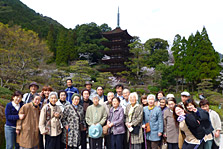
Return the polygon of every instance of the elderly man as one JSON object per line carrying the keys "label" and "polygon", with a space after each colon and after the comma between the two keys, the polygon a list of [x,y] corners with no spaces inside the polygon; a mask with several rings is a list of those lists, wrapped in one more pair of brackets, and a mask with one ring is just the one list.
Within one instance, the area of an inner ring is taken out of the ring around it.
{"label": "elderly man", "polygon": [[102,127],[105,123],[107,119],[107,115],[106,110],[104,106],[99,104],[99,100],[98,96],[94,96],[93,99],[93,105],[89,106],[87,109],[86,115],[85,119],[87,124],[90,126],[89,131],[90,147],[90,149],[96,149],[94,148],[101,149],[102,149],[102,139],[103,139],[102,135],[95,138],[93,138],[90,134],[91,130],[91,127]]}
{"label": "elderly man", "polygon": [[89,99],[92,100],[93,100],[93,95],[94,97],[97,93],[96,90],[92,89],[92,83],[90,81],[86,81],[84,85],[86,89],[90,91],[90,95]]}
{"label": "elderly man", "polygon": [[158,149],[159,147],[159,142],[161,139],[161,138],[163,131],[163,120],[162,113],[160,107],[155,106],[155,95],[151,94],[147,97],[148,102],[148,106],[146,106],[143,108],[144,116],[143,121],[144,125],[141,127],[145,128],[145,124],[149,123],[151,129],[150,132],[146,133],[147,148]]}
{"label": "elderly man", "polygon": [[23,99],[22,100],[25,104],[28,103],[32,102],[32,100],[33,100],[35,95],[38,95],[37,90],[39,89],[39,85],[35,82],[33,82],[29,85],[30,93],[26,93],[23,95]]}
{"label": "elderly man", "polygon": [[98,86],[96,90],[99,100],[99,104],[104,104],[105,101],[107,101],[107,96],[104,95],[104,88],[102,86]]}
{"label": "elderly man", "polygon": [[184,102],[186,102],[189,98],[190,100],[190,93],[185,91],[181,93],[181,102],[177,104],[181,105],[185,110]]}
{"label": "elderly man", "polygon": [[128,101],[128,100],[130,93],[129,89],[124,89],[122,93],[123,97],[123,99],[122,99],[120,104],[124,110],[125,113],[126,106],[129,104],[131,103]]}
{"label": "elderly man", "polygon": [[123,98],[123,94],[122,96],[123,90],[124,88],[122,84],[117,84],[115,87],[116,93],[115,95],[117,98],[118,96],[121,101]]}

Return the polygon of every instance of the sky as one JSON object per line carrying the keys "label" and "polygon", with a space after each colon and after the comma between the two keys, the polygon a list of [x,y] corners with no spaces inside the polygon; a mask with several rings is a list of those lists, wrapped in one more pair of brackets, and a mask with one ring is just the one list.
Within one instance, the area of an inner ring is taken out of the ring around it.
{"label": "sky", "polygon": [[175,35],[178,34],[182,37],[188,38],[191,34],[195,34],[198,30],[200,33],[205,25],[205,27],[215,50],[223,54],[223,17],[222,0],[136,0],[65,0],[19,0],[32,9],[41,14],[52,18],[57,21],[65,27],[73,29],[77,25],[94,22],[98,25],[105,23],[113,29],[117,28],[117,16],[118,8],[119,6],[120,18],[120,26],[123,30],[127,29],[128,33],[132,36],[138,36],[143,43],[152,38],[160,38],[168,41],[171,48]]}

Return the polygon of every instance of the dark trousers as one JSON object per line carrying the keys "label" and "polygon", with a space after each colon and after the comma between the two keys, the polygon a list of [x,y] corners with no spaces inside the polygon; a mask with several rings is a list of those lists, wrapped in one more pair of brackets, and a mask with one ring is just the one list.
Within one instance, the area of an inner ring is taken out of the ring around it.
{"label": "dark trousers", "polygon": [[105,135],[104,137],[106,149],[111,149],[111,135]]}
{"label": "dark trousers", "polygon": [[184,141],[182,149],[194,149],[196,146],[196,144],[188,144],[188,143]]}
{"label": "dark trousers", "polygon": [[216,145],[215,141],[213,141],[212,148],[213,149],[219,149],[219,146]]}
{"label": "dark trousers", "polygon": [[124,134],[120,134],[116,135],[112,134],[110,135],[111,137],[111,149],[123,149],[123,146]]}
{"label": "dark trousers", "polygon": [[103,138],[101,137],[96,139],[92,138],[89,137],[90,143],[89,142],[90,146],[90,149],[102,149],[102,142]]}
{"label": "dark trousers", "polygon": [[178,149],[178,143],[168,143],[167,141],[167,149]]}
{"label": "dark trousers", "polygon": [[146,140],[147,142],[147,149],[159,149],[159,145],[160,141],[152,141]]}
{"label": "dark trousers", "polygon": [[41,135],[39,131],[39,149],[44,149],[43,139],[43,135],[42,134]]}
{"label": "dark trousers", "polygon": [[61,138],[60,140],[61,136],[62,135],[54,136],[45,135],[45,149],[60,149],[60,148]]}
{"label": "dark trousers", "polygon": [[129,143],[127,141],[127,135],[128,131],[126,127],[125,129],[126,129],[124,136],[123,142],[124,146],[124,149],[129,149]]}
{"label": "dark trousers", "polygon": [[81,131],[81,149],[87,149],[87,145],[86,138],[87,140],[87,135],[86,131]]}

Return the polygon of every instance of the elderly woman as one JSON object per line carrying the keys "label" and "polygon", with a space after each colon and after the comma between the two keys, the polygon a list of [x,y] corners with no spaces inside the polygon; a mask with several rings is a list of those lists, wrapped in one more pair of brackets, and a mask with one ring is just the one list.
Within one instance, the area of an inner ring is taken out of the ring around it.
{"label": "elderly woman", "polygon": [[62,112],[63,112],[65,108],[69,103],[70,105],[70,102],[66,100],[67,94],[67,92],[63,90],[61,92],[60,90],[58,94],[59,98],[60,99],[56,102],[56,106],[57,104],[60,108]]}
{"label": "elderly woman", "polygon": [[111,149],[122,149],[123,147],[124,135],[125,131],[124,118],[124,110],[120,105],[120,99],[118,97],[114,97],[112,100],[112,104],[113,106],[110,110],[109,119],[108,117],[107,125],[109,126],[110,130],[111,145]]}
{"label": "elderly woman", "polygon": [[7,104],[5,110],[6,123],[5,126],[5,135],[6,145],[6,149],[12,149],[14,145],[16,149],[20,148],[19,147],[19,144],[16,143],[16,124],[17,120],[22,119],[23,119],[25,115],[23,114],[19,114],[19,111],[22,106],[23,106],[22,97],[22,93],[19,91],[15,91],[12,97],[12,101]]}
{"label": "elderly woman", "polygon": [[[81,98],[79,94],[75,93],[71,96],[72,104],[67,105],[64,110],[63,114],[62,123],[64,127],[63,130],[62,139],[62,141],[64,144],[68,143],[68,148],[73,149],[78,149],[79,145],[80,145],[81,137],[80,131],[81,129],[85,129],[86,131],[86,124],[84,120],[84,113],[83,108],[80,104],[79,106],[80,98]],[[68,138],[66,138],[66,133],[68,132]],[[68,139],[68,142],[65,140]],[[68,130],[68,128],[69,129],[69,133]]]}
{"label": "elderly woman", "polygon": [[45,148],[48,149],[59,149],[60,147],[60,135],[62,131],[61,128],[61,124],[62,112],[59,106],[55,105],[58,100],[58,96],[56,92],[51,92],[49,95],[49,103],[45,105],[44,106],[42,109],[40,114],[39,127],[41,134],[45,135]]}
{"label": "elderly woman", "polygon": [[19,114],[24,114],[25,116],[23,120],[19,120],[18,119],[16,128],[17,138],[17,142],[19,143],[20,147],[20,149],[38,149],[39,139],[39,126],[38,128],[39,122],[39,113],[40,111],[39,104],[41,100],[41,97],[38,95],[34,95],[34,98],[32,102],[26,104],[20,109]]}
{"label": "elderly woman", "polygon": [[147,148],[158,149],[159,147],[159,142],[161,139],[162,134],[163,130],[163,120],[162,113],[160,107],[155,106],[155,95],[151,94],[147,97],[148,102],[148,106],[143,108],[144,117],[143,120],[144,125],[141,127],[145,128],[145,124],[148,123],[151,129],[149,133],[148,131],[146,134]]}
{"label": "elderly woman", "polygon": [[141,126],[143,118],[143,107],[137,103],[138,99],[138,96],[136,92],[132,92],[134,93],[130,93],[129,97],[129,101],[130,103],[131,104],[127,105],[125,113],[125,125],[127,126],[128,130],[127,136],[127,140],[129,143],[131,149],[141,149],[143,140],[143,135]]}

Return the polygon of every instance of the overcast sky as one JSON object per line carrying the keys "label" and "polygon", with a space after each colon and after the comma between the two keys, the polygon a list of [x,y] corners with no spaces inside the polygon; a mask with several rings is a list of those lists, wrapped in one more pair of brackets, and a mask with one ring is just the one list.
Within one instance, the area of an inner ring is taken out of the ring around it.
{"label": "overcast sky", "polygon": [[25,4],[32,9],[41,14],[52,18],[60,23],[67,28],[74,28],[78,24],[94,22],[98,25],[105,23],[114,29],[117,25],[117,17],[118,5],[120,10],[120,26],[123,30],[127,29],[130,35],[139,37],[143,43],[152,38],[160,38],[168,41],[170,45],[172,45],[175,34],[180,34],[182,38],[184,35],[187,39],[192,33],[195,34],[197,30],[201,32],[204,25],[206,27],[209,37],[216,51],[217,51],[223,54],[223,17],[222,0],[148,0],[84,0],[20,0]]}

